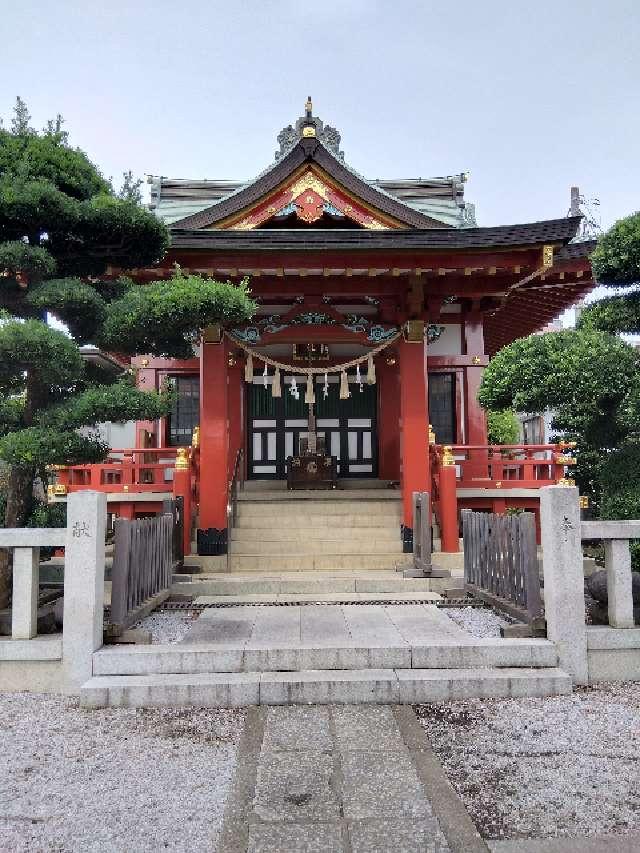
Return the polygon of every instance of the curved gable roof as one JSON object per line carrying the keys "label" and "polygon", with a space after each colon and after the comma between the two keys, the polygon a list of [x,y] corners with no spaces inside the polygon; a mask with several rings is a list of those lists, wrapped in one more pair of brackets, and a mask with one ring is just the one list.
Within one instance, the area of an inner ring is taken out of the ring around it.
{"label": "curved gable roof", "polygon": [[374,187],[346,166],[327,149],[317,138],[302,138],[285,156],[251,182],[231,193],[210,207],[172,223],[171,229],[196,230],[210,228],[258,203],[264,196],[275,190],[295,172],[306,164],[314,163],[327,173],[335,182],[368,205],[408,227],[421,229],[444,228],[443,223],[431,218],[398,200],[382,189]]}

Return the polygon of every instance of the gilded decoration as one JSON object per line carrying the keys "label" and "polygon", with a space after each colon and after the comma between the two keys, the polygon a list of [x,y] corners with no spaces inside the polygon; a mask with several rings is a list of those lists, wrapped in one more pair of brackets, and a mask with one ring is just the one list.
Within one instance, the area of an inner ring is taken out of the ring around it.
{"label": "gilded decoration", "polygon": [[[339,322],[330,314],[319,311],[305,311],[288,320],[284,320],[279,314],[261,318],[249,326],[233,328],[229,330],[232,336],[237,340],[245,344],[254,345],[261,342],[264,336],[279,332],[293,326],[336,326]],[[344,315],[344,323],[340,324],[344,329],[355,334],[365,334],[368,343],[376,345],[389,341],[396,336],[399,330],[397,326],[389,325],[373,322],[366,317],[355,315]],[[444,327],[428,326],[429,330],[433,330],[430,340],[434,340],[444,331]]]}
{"label": "gilded decoration", "polygon": [[229,227],[234,230],[252,230],[278,213],[293,204],[293,210],[300,219],[309,223],[316,221],[321,218],[325,210],[332,209],[344,215],[370,230],[383,230],[393,226],[373,215],[367,208],[326,182],[314,170],[308,169],[289,184],[271,196],[242,219]]}

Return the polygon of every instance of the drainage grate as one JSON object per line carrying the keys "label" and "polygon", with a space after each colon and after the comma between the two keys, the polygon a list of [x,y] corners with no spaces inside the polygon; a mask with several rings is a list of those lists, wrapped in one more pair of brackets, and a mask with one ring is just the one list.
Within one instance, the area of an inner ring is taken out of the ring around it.
{"label": "drainage grate", "polygon": [[234,600],[227,602],[197,603],[186,601],[165,601],[161,606],[157,608],[157,612],[170,611],[200,611],[213,608],[254,607],[283,607],[317,605],[327,606],[356,605],[428,605],[440,608],[450,608],[469,607],[479,609],[490,609],[487,605],[480,601],[468,598],[434,601],[418,599],[412,600],[390,600],[386,599],[376,600],[354,600],[346,598],[342,600],[321,600],[246,602]]}

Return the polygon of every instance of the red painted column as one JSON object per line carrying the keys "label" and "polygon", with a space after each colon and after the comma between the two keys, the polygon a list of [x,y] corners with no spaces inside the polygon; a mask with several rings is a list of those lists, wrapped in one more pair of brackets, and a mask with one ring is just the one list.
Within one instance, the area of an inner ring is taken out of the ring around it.
{"label": "red painted column", "polygon": [[244,422],[243,397],[244,393],[242,376],[243,366],[239,361],[233,367],[228,367],[228,394],[229,438],[228,471],[228,481],[232,479],[236,457],[239,450],[244,447]]}
{"label": "red painted column", "polygon": [[174,496],[183,498],[183,556],[189,555],[191,550],[192,509],[191,490],[191,467],[188,453],[183,453],[181,448],[176,459],[176,464],[174,469],[173,490]]}
{"label": "red painted column", "polygon": [[[487,445],[487,426],[486,415],[477,400],[477,396],[484,370],[484,366],[468,365],[465,370],[465,443],[469,445]],[[479,312],[469,312],[464,319],[464,331],[465,351],[468,356],[484,356],[483,315]],[[485,452],[476,452],[470,451],[465,473],[467,477],[482,478],[488,478],[487,458]]]}
{"label": "red painted column", "polygon": [[204,530],[211,528],[222,531],[227,527],[227,514],[229,455],[229,406],[228,361],[229,350],[227,339],[223,337],[222,343],[202,343],[200,361],[200,478],[199,529]]}
{"label": "red painted column", "polygon": [[457,553],[459,549],[459,535],[457,501],[457,489],[456,468],[455,464],[443,462],[439,470],[439,488],[441,535],[441,551],[448,553]]}
{"label": "red painted column", "polygon": [[376,360],[376,372],[378,396],[378,476],[385,480],[400,480],[400,392],[399,369],[397,362],[392,365],[387,364],[386,355]]}
{"label": "red painted column", "polygon": [[412,343],[402,340],[399,347],[401,433],[401,483],[403,503],[403,524],[411,529],[413,522],[413,493],[419,491],[431,492],[428,434],[428,395],[425,348],[424,342]]}

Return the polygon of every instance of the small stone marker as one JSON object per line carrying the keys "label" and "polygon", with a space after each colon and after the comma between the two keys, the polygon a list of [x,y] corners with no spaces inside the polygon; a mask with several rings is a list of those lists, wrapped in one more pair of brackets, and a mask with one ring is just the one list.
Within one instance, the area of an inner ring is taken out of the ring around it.
{"label": "small stone marker", "polygon": [[104,573],[105,563],[106,494],[94,491],[82,491],[69,494],[67,505],[67,539],[65,549],[63,654],[63,666],[66,691],[73,692],[92,676],[92,654],[103,645]]}

